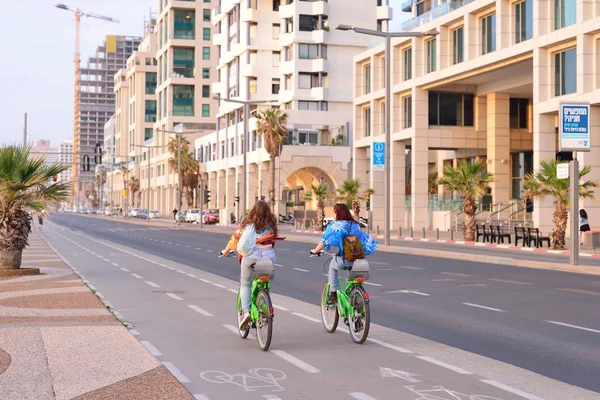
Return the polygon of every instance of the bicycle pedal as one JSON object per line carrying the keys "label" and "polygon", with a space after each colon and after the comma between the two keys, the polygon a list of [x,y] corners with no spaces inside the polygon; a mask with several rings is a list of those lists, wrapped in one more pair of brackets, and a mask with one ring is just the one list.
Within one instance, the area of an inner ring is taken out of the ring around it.
{"label": "bicycle pedal", "polygon": [[347,318],[344,318],[343,323],[347,326],[349,326],[349,323]]}

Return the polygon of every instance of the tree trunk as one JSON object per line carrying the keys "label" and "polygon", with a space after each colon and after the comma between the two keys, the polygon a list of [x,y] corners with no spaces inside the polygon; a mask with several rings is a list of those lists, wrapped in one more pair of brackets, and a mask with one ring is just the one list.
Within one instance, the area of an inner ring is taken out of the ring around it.
{"label": "tree trunk", "polygon": [[323,229],[324,215],[324,202],[321,200],[319,200],[317,206],[317,226],[316,230],[318,231],[322,231]]}
{"label": "tree trunk", "polygon": [[22,254],[22,250],[18,250],[10,248],[0,249],[0,270],[17,269],[21,268]]}
{"label": "tree trunk", "polygon": [[270,180],[269,197],[269,201],[271,205],[272,212],[274,212],[275,200],[275,157],[271,157],[270,160]]}
{"label": "tree trunk", "polygon": [[568,214],[567,209],[561,205],[556,206],[554,211],[553,216],[554,229],[550,237],[551,241],[551,248],[555,250],[563,250],[565,247],[565,236]]}
{"label": "tree trunk", "polygon": [[352,202],[352,210],[354,214],[354,219],[357,221],[361,221],[359,220],[360,206],[360,200],[356,199],[355,198]]}
{"label": "tree trunk", "polygon": [[476,211],[476,206],[473,198],[466,198],[463,204],[463,213],[465,214],[464,225],[464,241],[474,241],[475,239],[474,230],[475,232],[475,222],[474,215]]}

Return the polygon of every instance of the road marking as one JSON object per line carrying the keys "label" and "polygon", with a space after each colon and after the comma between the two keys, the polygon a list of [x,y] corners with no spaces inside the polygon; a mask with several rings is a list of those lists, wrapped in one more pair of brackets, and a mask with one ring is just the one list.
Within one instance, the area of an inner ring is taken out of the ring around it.
{"label": "road marking", "polygon": [[181,244],[177,243],[176,246],[181,246]]}
{"label": "road marking", "polygon": [[308,252],[306,251],[296,251],[296,253],[305,254]]}
{"label": "road marking", "polygon": [[140,343],[144,345],[145,348],[154,356],[162,356],[162,353],[154,346],[148,341],[140,341]]}
{"label": "road marking", "polygon": [[448,275],[463,277],[471,277],[475,275],[469,274],[460,273],[448,272],[440,272],[441,274]]}
{"label": "road marking", "polygon": [[272,350],[269,352],[275,355],[292,364],[308,373],[319,373],[322,372],[318,369],[293,356],[288,353],[281,350]]}
{"label": "road marking", "polygon": [[182,300],[184,299],[172,293],[164,293],[168,296],[176,300]]}
{"label": "road marking", "polygon": [[184,272],[186,271],[176,270],[177,272],[182,274],[186,274],[186,272]]}
{"label": "road marking", "polygon": [[190,273],[186,275],[190,276],[188,277],[194,278],[198,278],[196,276]]}
{"label": "road marking", "polygon": [[435,282],[447,282],[456,281],[456,279],[450,278],[444,278],[440,279],[433,279],[430,281]]}
{"label": "road marking", "polygon": [[239,330],[235,327],[232,325],[223,325],[226,329],[234,333],[239,335]]}
{"label": "road marking", "polygon": [[196,400],[210,400],[209,397],[206,396],[202,394],[193,394],[193,395],[195,399]]}
{"label": "road marking", "polygon": [[286,308],[281,306],[275,305],[273,305],[274,308],[281,311],[288,311],[290,310]]}
{"label": "road marking", "polygon": [[207,317],[213,316],[212,314],[201,308],[195,305],[188,305],[188,307],[200,314],[204,316],[209,316]]}
{"label": "road marking", "polygon": [[306,273],[310,272],[309,270],[298,268],[292,268],[295,270],[302,272],[308,272]]}
{"label": "road marking", "polygon": [[119,264],[112,262],[112,265],[116,267],[119,267]]}
{"label": "road marking", "polygon": [[137,274],[134,273],[130,274],[134,277],[138,279],[143,279],[143,277]]}
{"label": "road marking", "polygon": [[190,248],[192,246],[186,245],[185,246],[186,248]]}
{"label": "road marking", "polygon": [[438,360],[430,357],[424,356],[418,356],[416,357],[422,360],[439,366],[450,370],[455,372],[459,374],[468,375],[472,374],[472,373],[463,369],[447,363]]}
{"label": "road marking", "polygon": [[410,289],[405,289],[407,290],[397,290],[387,291],[384,293],[398,293],[413,294],[427,297],[431,295],[429,294]]}
{"label": "road marking", "polygon": [[202,248],[196,247],[194,248],[197,250],[202,250]]}
{"label": "road marking", "polygon": [[275,264],[277,263],[273,264],[278,267],[283,267],[283,265],[281,264]]}
{"label": "road marking", "polygon": [[110,262],[110,260],[105,258],[102,258],[102,260],[106,262]]}
{"label": "road marking", "polygon": [[503,390],[519,396],[529,400],[544,400],[539,397],[525,392],[518,389],[514,388],[493,380],[482,379],[481,381],[487,384]]}
{"label": "road marking", "polygon": [[236,294],[239,292],[235,289],[226,289],[229,291]]}
{"label": "road marking", "polygon": [[462,303],[462,304],[467,306],[479,308],[497,312],[505,312],[505,311],[500,309],[489,307],[471,303]]}
{"label": "road marking", "polygon": [[486,287],[487,285],[488,284],[476,283],[469,283],[465,284],[457,284],[457,286],[462,287]]}
{"label": "road marking", "polygon": [[558,325],[572,328],[582,330],[596,333],[600,333],[600,330],[593,329],[575,325],[554,321],[547,320],[546,322]]}
{"label": "road marking", "polygon": [[272,394],[265,394],[267,395],[262,395],[263,398],[267,400],[280,400],[282,399],[277,396]]}
{"label": "road marking", "polygon": [[163,240],[160,241],[163,243],[165,243],[165,241]]}
{"label": "road marking", "polygon": [[169,362],[162,362],[163,365],[182,383],[190,383],[191,381],[180,371],[171,363]]}
{"label": "road marking", "polygon": [[141,335],[140,334],[139,331],[138,331],[135,329],[129,329],[129,331],[132,335],[137,336]]}
{"label": "road marking", "polygon": [[215,252],[212,250],[206,250],[207,252],[211,253]]}
{"label": "road marking", "polygon": [[174,244],[171,242],[167,242],[167,244]]}
{"label": "road marking", "polygon": [[225,288],[225,286],[215,283],[212,283],[212,285],[220,288]]}
{"label": "road marking", "polygon": [[377,400],[377,399],[371,396],[361,392],[352,392],[347,394],[351,395],[350,396],[357,400]]}
{"label": "road marking", "polygon": [[378,287],[382,287],[382,285],[380,284],[378,284],[370,282],[364,282],[365,285],[369,285]]}
{"label": "road marking", "polygon": [[406,354],[412,354],[413,352],[407,349],[387,343],[377,339],[373,338],[367,338],[368,341],[372,342],[384,347]]}
{"label": "road marking", "polygon": [[379,265],[389,265],[388,263],[384,262],[373,261],[369,261],[370,264]]}
{"label": "road marking", "polygon": [[211,284],[212,282],[203,278],[200,278],[201,281],[206,283]]}
{"label": "road marking", "polygon": [[298,313],[294,312],[293,315],[295,315],[299,317],[313,322],[317,322],[317,323],[321,322],[321,320],[311,317],[301,313]]}
{"label": "road marking", "polygon": [[488,280],[492,281],[506,283],[514,284],[519,285],[530,285],[533,283],[518,281],[503,279],[496,279],[492,278]]}
{"label": "road marking", "polygon": [[149,281],[146,281],[144,282],[151,286],[155,288],[159,288],[160,286],[157,284],[153,282]]}
{"label": "road marking", "polygon": [[565,288],[555,288],[558,290],[576,293],[583,294],[598,296],[600,295],[600,292],[597,292],[579,289]]}
{"label": "road marking", "polygon": [[167,268],[166,267],[168,266],[164,264],[158,264],[159,266]]}

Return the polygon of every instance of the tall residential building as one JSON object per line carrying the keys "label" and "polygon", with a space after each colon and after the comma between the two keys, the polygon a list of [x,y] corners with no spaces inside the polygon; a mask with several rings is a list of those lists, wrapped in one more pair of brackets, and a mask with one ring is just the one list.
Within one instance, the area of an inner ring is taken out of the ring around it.
{"label": "tall residential building", "polygon": [[[289,134],[281,156],[276,163],[276,179],[275,196],[282,206],[289,204],[304,205],[302,193],[310,191],[313,184],[325,183],[333,191],[349,174],[350,150],[348,146],[348,137],[351,130],[353,91],[349,82],[352,72],[353,57],[367,48],[370,37],[333,30],[339,24],[352,24],[370,29],[382,28],[378,18],[378,7],[375,2],[367,4],[362,0],[296,1],[251,0],[245,1],[221,0],[213,15],[213,22],[218,29],[212,41],[218,48],[217,82],[213,83],[212,92],[224,99],[267,101],[265,105],[251,106],[251,115],[244,115],[242,104],[221,101],[217,115],[217,132],[196,140],[197,154],[203,169],[202,181],[211,192],[210,207],[242,212],[235,209],[234,198],[242,195],[240,185],[247,181],[247,205],[251,206],[257,198],[268,195],[268,179],[269,157],[256,130],[256,112],[271,107],[281,108],[288,116],[287,126]],[[243,118],[249,118],[249,142],[244,146],[243,133]],[[244,150],[248,152],[248,176],[244,181],[242,160]]]}
{"label": "tall residential building", "polygon": [[116,121],[114,114],[109,119],[104,126],[104,132],[103,155],[102,162],[105,167],[110,169],[113,168],[116,161],[115,157],[116,153],[115,151],[116,141],[115,135]]}
{"label": "tall residential building", "polygon": [[[538,169],[542,160],[558,158],[570,161],[572,153],[558,152],[559,108],[561,102],[590,102],[591,151],[579,153],[580,164],[593,168],[587,178],[600,182],[600,39],[597,34],[600,23],[600,1],[544,0],[498,0],[442,1],[423,0],[403,3],[403,10],[411,13],[412,18],[402,24],[403,30],[440,32],[437,37],[397,38],[392,41],[392,91],[391,168],[392,230],[402,227],[452,229],[459,216],[448,207],[451,195],[439,187],[437,196],[430,196],[429,171],[443,175],[445,165],[454,164],[461,159],[483,162],[494,178],[491,188],[491,211],[483,214],[495,221],[523,223],[523,214],[530,214],[534,226],[548,233],[552,228],[552,200],[539,200],[525,208],[522,193],[524,176]],[[373,71],[381,71],[384,46],[377,46],[355,57],[354,78],[347,83],[355,88],[354,176],[370,182],[375,191],[371,204],[375,224],[382,226],[384,214],[384,172],[373,171],[371,163],[373,143],[383,141],[383,108],[384,94],[382,82]],[[581,204],[593,220],[600,220],[600,204],[586,198]]]}
{"label": "tall residential building", "polygon": [[62,163],[69,167],[69,169],[59,174],[58,181],[61,182],[70,182],[71,180],[73,164],[73,140],[65,140],[60,143],[58,153],[58,162]]}
{"label": "tall residential building", "polygon": [[46,163],[49,164],[56,163],[59,159],[58,154],[58,150],[56,147],[52,147],[50,140],[45,140],[41,139],[35,141],[32,147],[31,151],[35,157],[44,157]]}
{"label": "tall residential building", "polygon": [[[80,105],[80,115],[76,116],[77,126],[73,134],[73,141],[76,164],[81,165],[81,155],[89,155],[92,161],[96,143],[103,143],[103,132],[104,126],[108,119],[114,112],[115,106],[114,81],[113,77],[118,70],[125,67],[127,60],[135,48],[139,45],[141,38],[135,37],[108,35],[103,43],[97,47],[95,55],[88,59],[87,66],[81,68]],[[87,202],[84,193],[91,186],[94,174],[94,169],[92,165],[89,172],[83,172],[81,168],[73,168],[72,174],[74,201],[78,203]]]}

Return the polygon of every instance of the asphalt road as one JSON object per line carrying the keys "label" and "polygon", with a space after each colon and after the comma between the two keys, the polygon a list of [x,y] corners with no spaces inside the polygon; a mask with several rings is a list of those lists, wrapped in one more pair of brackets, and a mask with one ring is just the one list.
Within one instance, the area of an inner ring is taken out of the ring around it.
{"label": "asphalt road", "polygon": [[[575,386],[600,393],[600,347],[596,344],[600,334],[600,278],[583,275],[379,252],[370,257],[372,272],[368,287],[373,320],[388,337],[413,344],[430,339],[423,348],[441,348],[435,357],[461,350],[459,358],[478,374],[491,374],[509,368],[505,363]],[[233,289],[239,275],[238,265],[232,260],[217,260],[216,255],[228,238],[223,235],[165,228],[147,227],[120,222],[69,215],[58,215],[54,221],[61,227],[47,234],[59,252],[86,275],[127,318],[148,329],[139,329],[144,333],[159,332],[157,339],[163,349],[171,349],[185,370],[192,371],[195,366],[185,361],[190,347],[201,347],[204,340],[198,340],[198,335],[191,335],[192,343],[185,344],[183,337],[196,329],[206,330],[207,340],[224,335],[206,326],[186,325],[193,320],[177,318],[180,313],[172,313],[131,285],[136,282],[148,289],[153,289],[140,278],[121,280],[112,275],[125,273],[120,268],[100,269],[93,264],[104,262],[85,256],[74,242],[96,249],[96,254],[126,254],[129,249],[138,256],[127,262],[147,274],[153,265],[140,261],[139,255],[168,261],[204,273],[217,275]],[[291,303],[288,313],[278,312],[275,343],[292,345],[298,358],[306,353],[301,343],[320,352],[326,360],[344,360],[341,364],[383,361],[393,364],[388,349],[353,345],[347,335],[327,335],[315,321],[306,320],[311,329],[305,332],[301,319],[290,317],[290,311],[301,309],[317,318],[319,292],[324,279],[322,267],[324,259],[308,259],[309,244],[286,241],[277,245],[278,263],[277,278],[273,285],[273,292],[283,296],[280,304]],[[488,383],[485,388],[452,378],[445,382],[445,375],[423,370],[422,375],[435,376],[435,383],[454,382],[458,385],[454,390],[479,389],[475,393],[500,398],[554,398],[546,391],[558,383],[516,368],[517,372],[502,371],[503,384],[516,384],[527,393],[538,393],[536,397],[506,395],[506,390],[498,392]],[[232,341],[230,366],[246,363],[262,356],[251,351],[253,345]],[[214,314],[234,325],[232,298],[222,303],[213,299],[207,305],[224,309]],[[164,274],[150,281],[156,284],[187,276],[154,266],[151,272]],[[390,398],[390,392],[382,391],[374,381],[369,395],[379,399]],[[581,393],[568,396],[570,386],[554,387],[561,396],[555,398],[587,398]],[[195,280],[193,288],[186,287],[180,292],[203,296]],[[415,398],[404,385],[393,393],[408,391],[406,398]],[[486,357],[472,361],[473,354]],[[105,243],[122,248],[118,251],[109,247]],[[316,365],[324,362],[320,358],[313,360]],[[300,389],[294,389],[292,393],[305,393]],[[324,384],[329,385],[327,377],[322,377]],[[239,351],[245,356],[241,363]],[[341,380],[350,382],[343,374]]]}

